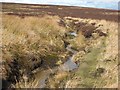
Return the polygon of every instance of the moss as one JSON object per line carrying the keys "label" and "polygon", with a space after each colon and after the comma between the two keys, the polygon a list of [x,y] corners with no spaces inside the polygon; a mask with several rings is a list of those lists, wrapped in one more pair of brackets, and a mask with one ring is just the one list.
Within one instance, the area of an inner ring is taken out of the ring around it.
{"label": "moss", "polygon": [[85,57],[84,61],[86,61],[82,64],[86,63],[87,66],[83,68],[81,66],[83,65],[80,65],[79,70],[76,74],[76,76],[80,77],[79,76],[82,78],[83,82],[82,81],[82,86],[85,87],[90,88],[88,87],[93,87],[96,79],[95,78],[91,73],[92,72],[96,70],[97,61],[97,57],[98,57],[100,53],[100,49],[96,48],[93,48],[90,53],[88,53]]}
{"label": "moss", "polygon": [[47,58],[52,60],[53,58],[53,60],[58,59],[58,55],[56,54],[51,54],[46,56]]}

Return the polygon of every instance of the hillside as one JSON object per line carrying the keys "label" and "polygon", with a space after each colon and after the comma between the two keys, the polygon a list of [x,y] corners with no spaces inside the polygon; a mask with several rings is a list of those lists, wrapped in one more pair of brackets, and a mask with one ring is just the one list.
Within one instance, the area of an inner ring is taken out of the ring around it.
{"label": "hillside", "polygon": [[118,11],[114,10],[103,9],[89,8],[82,7],[64,6],[47,5],[29,4],[2,3],[2,36],[2,58],[1,63],[3,67],[0,68],[2,75],[1,79],[3,80],[3,88],[117,88],[118,86]]}

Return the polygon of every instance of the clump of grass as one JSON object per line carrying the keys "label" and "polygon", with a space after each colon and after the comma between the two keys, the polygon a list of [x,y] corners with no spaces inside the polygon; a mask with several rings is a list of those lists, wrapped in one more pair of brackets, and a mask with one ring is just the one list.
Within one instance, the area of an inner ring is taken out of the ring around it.
{"label": "clump of grass", "polygon": [[[16,16],[12,16],[4,15],[3,18],[3,34],[2,32],[3,37],[2,38],[3,42],[2,46],[4,47],[2,48],[3,54],[3,60],[10,64],[16,60],[20,66],[20,70],[22,68],[26,69],[25,72],[27,71],[31,71],[29,70],[38,63],[40,63],[42,59],[49,60],[45,62],[50,62],[50,60],[55,60],[56,62],[58,58],[59,61],[60,55],[59,50],[60,51],[65,52],[64,44],[63,39],[65,32],[65,28],[59,26],[57,22],[60,18],[56,16],[45,16],[41,18],[37,17],[29,17],[21,18]],[[59,53],[58,55],[52,54],[53,53]],[[8,64],[9,68],[11,68],[13,67],[10,67]],[[9,70],[8,74],[10,72]]]}
{"label": "clump of grass", "polygon": [[86,40],[84,36],[80,33],[79,33],[77,37],[71,41],[72,48],[75,48],[77,50],[83,49],[84,48],[86,44]]}

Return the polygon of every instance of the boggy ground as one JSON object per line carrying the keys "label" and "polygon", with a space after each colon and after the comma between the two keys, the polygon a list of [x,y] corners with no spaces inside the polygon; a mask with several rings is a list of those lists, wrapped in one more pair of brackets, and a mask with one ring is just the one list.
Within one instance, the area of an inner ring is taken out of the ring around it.
{"label": "boggy ground", "polygon": [[[95,87],[104,88],[117,87],[118,83],[118,30],[117,15],[117,11],[82,8],[75,7],[53,6],[26,5],[16,4],[3,4],[3,9],[2,20],[3,26],[2,35],[2,60],[3,66],[2,71],[3,75],[2,79],[11,85],[8,87],[23,88],[34,88],[39,87],[39,79],[42,79],[42,76],[45,76],[46,74],[40,72],[47,72],[47,70],[51,70],[52,73],[45,79],[45,87],[50,88],[79,88],[77,87],[84,88],[97,88]],[[73,57],[73,61],[79,66],[75,70],[69,71],[62,71],[56,70],[53,72],[55,67],[57,67],[65,63],[72,54],[71,52],[66,49],[68,45],[77,52]],[[43,16],[39,16],[40,14],[36,15],[41,9],[46,12],[48,10],[54,11],[54,16],[49,16],[48,13],[42,13]],[[62,16],[64,13],[63,11],[59,12],[63,8],[69,10],[66,14]],[[104,18],[101,13],[107,14]],[[28,12],[22,12],[27,8]],[[28,10],[33,10],[31,9],[34,8],[33,13]],[[59,10],[50,9],[54,7],[54,9],[58,8]],[[92,13],[92,11],[96,11],[96,12]],[[89,12],[86,15],[85,12]],[[67,17],[71,15],[72,17]],[[77,14],[75,12],[76,10]]]}
{"label": "boggy ground", "polygon": [[65,17],[67,16],[79,18],[90,19],[106,20],[109,21],[116,21],[117,23],[118,19],[118,12],[120,11],[114,10],[104,9],[88,8],[83,7],[69,6],[52,5],[48,5],[34,4],[22,4],[18,3],[20,4],[14,3],[2,3],[2,12],[3,12],[10,15],[17,15],[22,17],[23,19],[26,16],[42,16],[46,14],[54,16],[52,15],[56,15],[60,17]]}
{"label": "boggy ground", "polygon": [[[74,71],[68,72],[66,76],[66,72],[58,72],[54,75],[50,77],[53,77],[48,80],[49,85],[47,86],[52,88],[56,87],[65,88],[102,88],[100,87],[109,88],[114,88],[119,86],[117,86],[118,84],[118,30],[117,23],[103,20],[96,20],[75,18],[66,18],[65,22],[73,23],[71,24],[66,26],[70,26],[69,28],[71,27],[70,32],[73,31],[77,30],[77,36],[73,38],[68,40],[68,41],[72,47],[74,49],[78,51],[76,55],[75,53],[73,60],[80,66]],[[53,84],[51,83],[52,81],[53,83]],[[73,24],[73,28],[72,26]]]}

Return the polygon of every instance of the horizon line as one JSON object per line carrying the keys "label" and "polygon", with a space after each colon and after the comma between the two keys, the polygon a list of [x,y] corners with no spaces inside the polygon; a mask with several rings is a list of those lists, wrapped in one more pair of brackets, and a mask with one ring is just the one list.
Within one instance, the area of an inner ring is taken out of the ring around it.
{"label": "horizon line", "polygon": [[[99,9],[99,7],[95,7],[83,6],[74,5],[60,4],[54,4],[50,3],[52,4],[48,3],[50,4],[37,3],[29,3],[15,2],[5,2],[1,1],[3,2],[0,1],[0,3],[4,3],[15,4],[21,4],[34,5],[47,5],[60,6],[66,6],[71,7],[69,6],[74,7],[78,7],[85,8],[98,9],[111,10],[120,11],[119,7],[117,8],[119,9],[106,8],[102,7],[104,8],[100,7]],[[119,4],[117,5],[119,6]],[[119,3],[120,3],[120,2],[119,1]]]}

